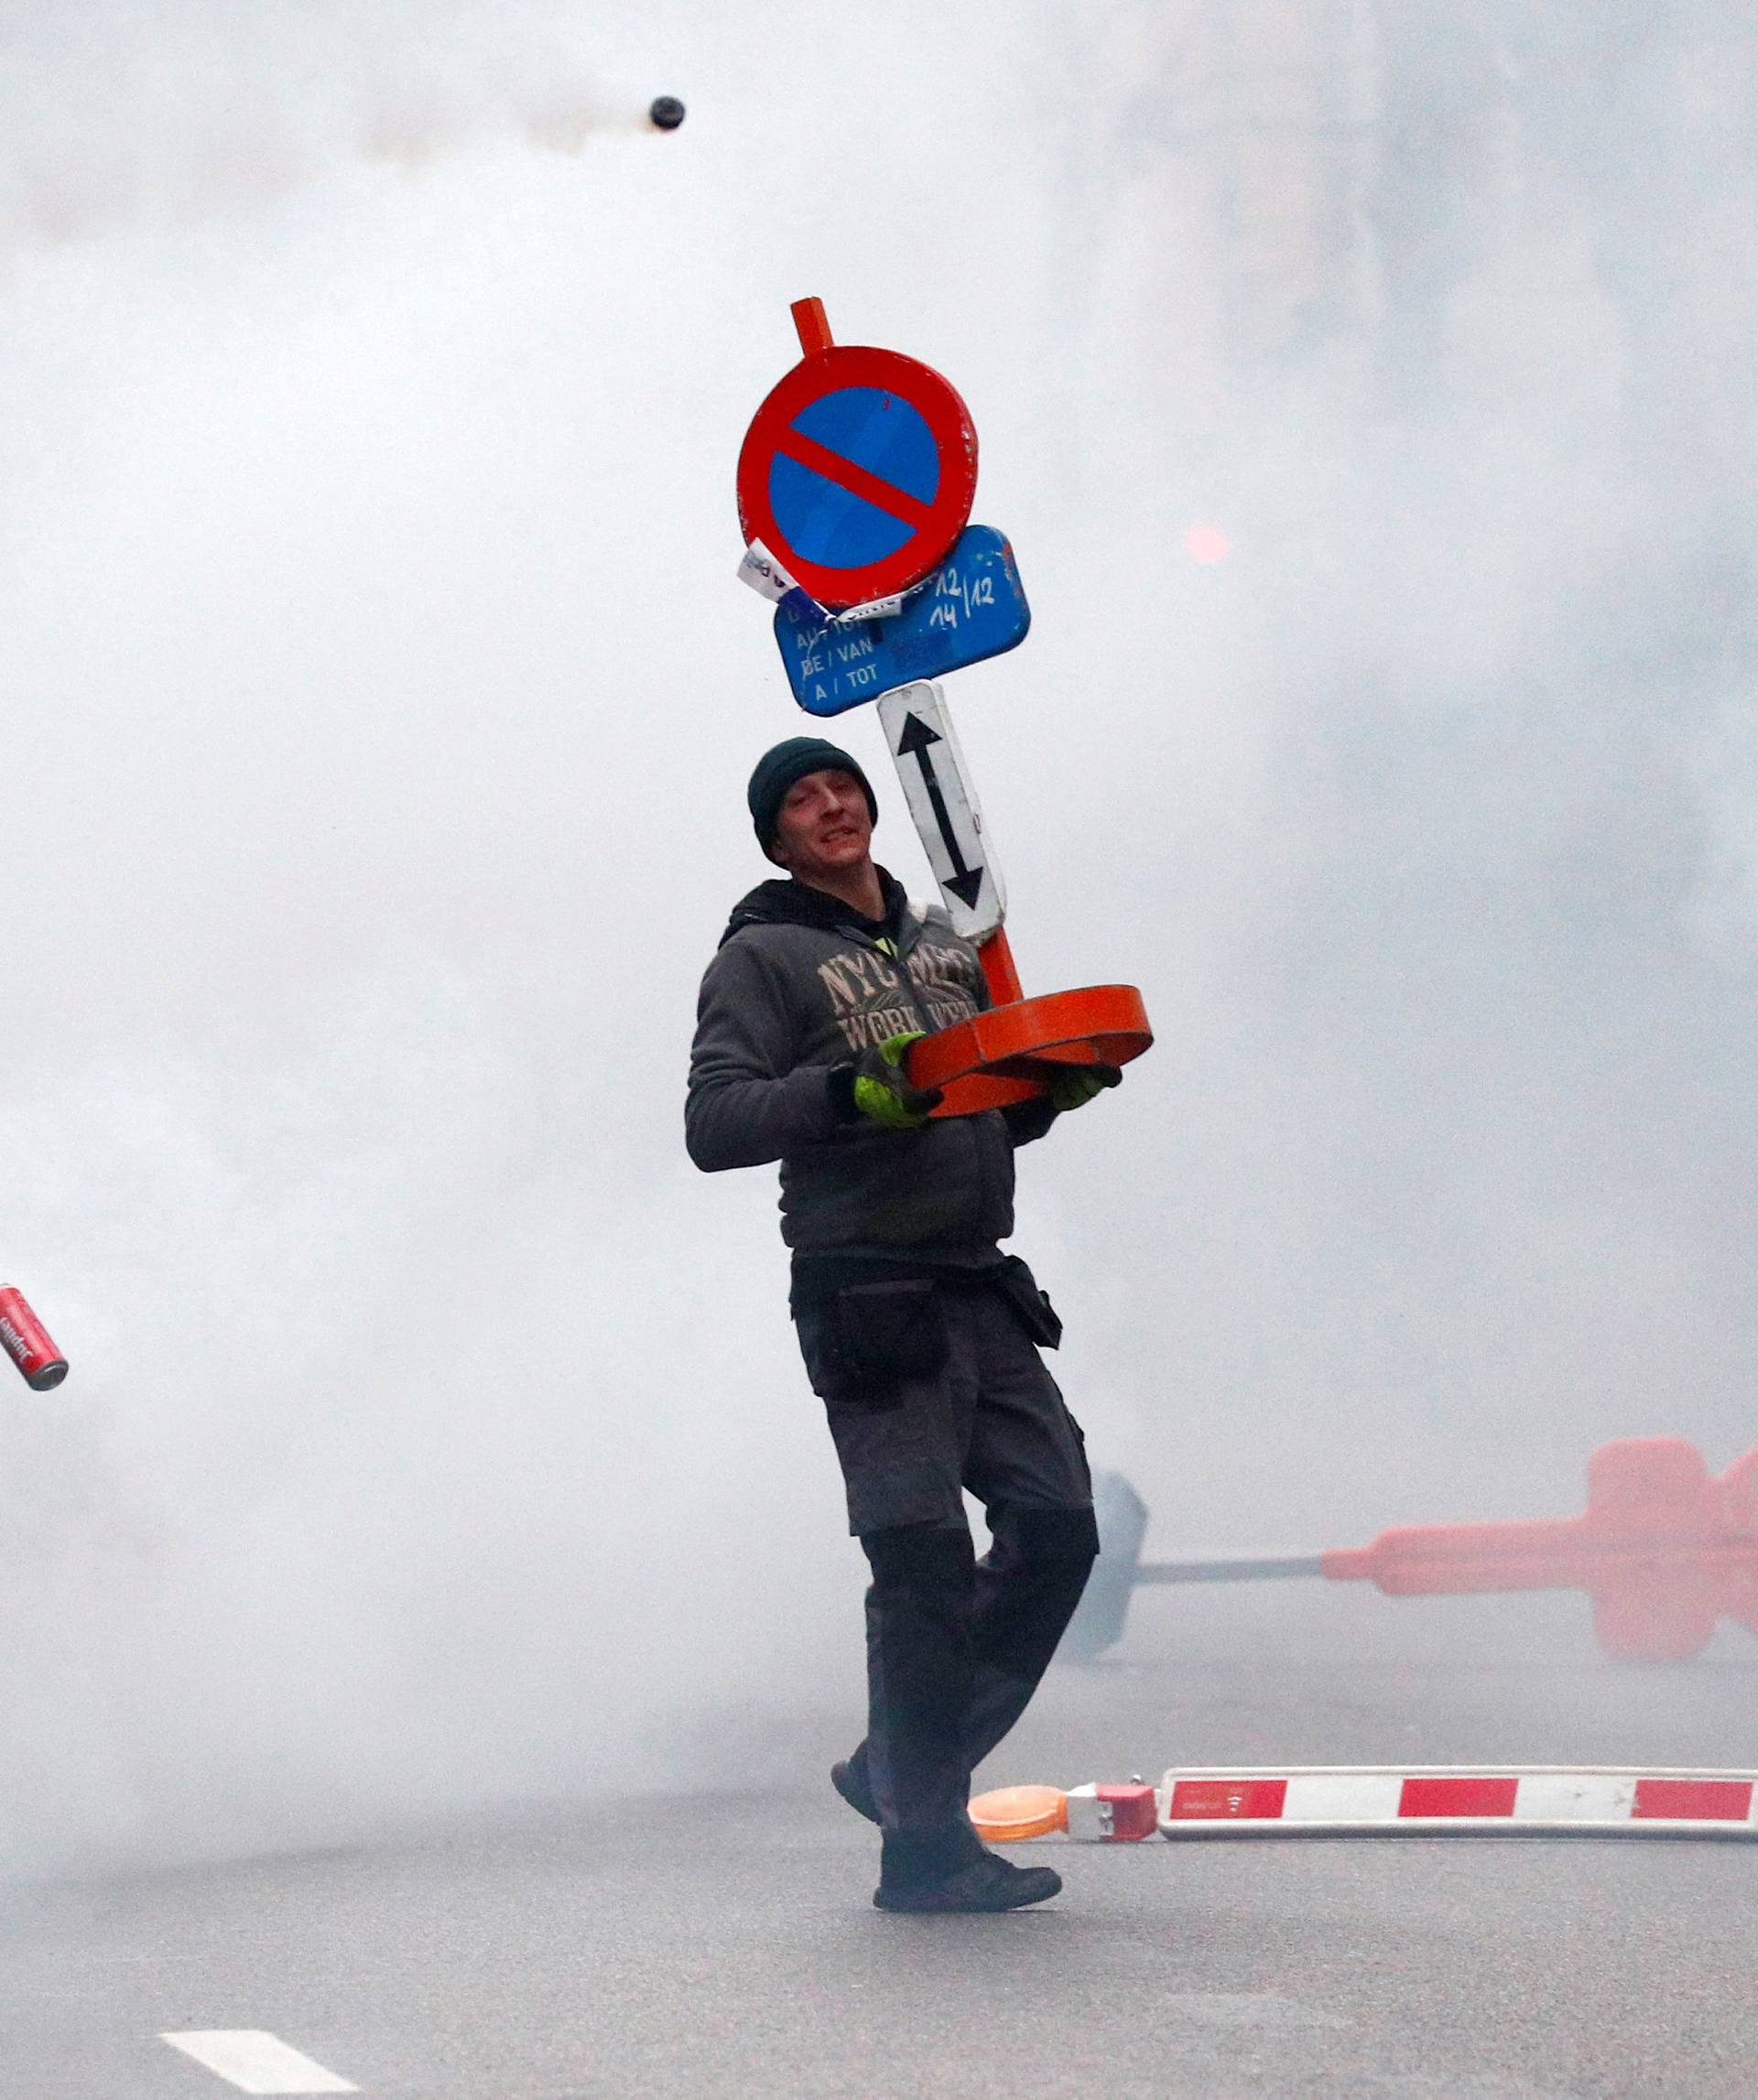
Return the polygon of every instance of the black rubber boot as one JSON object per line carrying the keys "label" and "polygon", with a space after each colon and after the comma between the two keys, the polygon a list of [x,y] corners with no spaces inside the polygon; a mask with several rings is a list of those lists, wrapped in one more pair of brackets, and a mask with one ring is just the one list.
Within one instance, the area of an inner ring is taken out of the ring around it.
{"label": "black rubber boot", "polygon": [[1048,1900],[1061,1892],[1061,1878],[1048,1867],[1020,1867],[986,1850],[977,1859],[937,1879],[883,1878],[873,1898],[874,1906],[890,1911],[993,1913],[1010,1911]]}
{"label": "black rubber boot", "polygon": [[867,1770],[864,1741],[849,1759],[833,1764],[830,1776],[834,1789],[848,1805],[871,1823],[878,1824],[881,1818]]}

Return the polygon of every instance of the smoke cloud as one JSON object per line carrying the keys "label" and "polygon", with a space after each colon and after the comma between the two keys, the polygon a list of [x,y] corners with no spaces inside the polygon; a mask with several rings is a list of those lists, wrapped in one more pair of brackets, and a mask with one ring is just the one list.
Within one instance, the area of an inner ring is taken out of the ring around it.
{"label": "smoke cloud", "polygon": [[147,15],[106,5],[68,11],[19,4],[7,9],[8,88],[0,97],[0,225],[11,241],[56,242],[90,237],[129,223],[172,222],[250,209],[353,160],[416,170],[440,156],[508,140],[577,154],[590,136],[644,126],[647,101],[606,87],[589,64],[581,26],[565,9],[521,8],[494,19],[469,4],[349,8],[327,5],[292,9],[217,7],[207,0],[179,0]]}
{"label": "smoke cloud", "polygon": [[[486,1802],[793,1770],[788,1732],[859,1712],[859,1557],[842,1535],[835,1466],[791,1346],[769,1176],[697,1177],[681,1159],[680,1088],[696,982],[733,898],[761,875],[741,801],[750,761],[796,721],[758,601],[738,589],[732,467],[747,417],[795,353],[787,302],[819,293],[837,335],[923,355],[960,386],[984,447],[977,517],[1011,534],[1036,615],[1027,646],[948,687],[1006,872],[1027,990],[1127,978],[1143,985],[1160,1040],[1123,1085],[1022,1157],[1021,1249],[1069,1317],[1059,1373],[1098,1457],[1137,1479],[1166,1549],[1340,1545],[1389,1522],[1569,1509],[1592,1445],[1621,1434],[1689,1434],[1719,1466],[1758,1439],[1749,1245],[1758,1136],[1748,1077],[1758,918],[1752,283],[1737,258],[1758,185],[1753,34],[1710,6],[1665,29],[1632,6],[1049,6],[786,10],[764,38],[684,0],[641,12],[413,3],[368,12],[13,8],[0,217],[11,252],[0,374],[0,636],[8,670],[4,1278],[25,1288],[73,1363],[57,1395],[0,1394],[1,1854],[16,1867],[305,1842]],[[921,894],[928,878],[893,793],[881,856]],[[633,135],[661,87],[691,104],[675,139]],[[857,713],[837,730],[884,780],[877,724]]]}

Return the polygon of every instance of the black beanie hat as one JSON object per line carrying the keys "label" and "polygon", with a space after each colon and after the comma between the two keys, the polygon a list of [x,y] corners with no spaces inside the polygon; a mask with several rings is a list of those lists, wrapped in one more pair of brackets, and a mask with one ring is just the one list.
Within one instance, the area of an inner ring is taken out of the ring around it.
{"label": "black beanie hat", "polygon": [[793,785],[811,773],[833,769],[847,771],[862,785],[872,820],[876,823],[879,811],[874,791],[860,763],[850,753],[820,738],[795,737],[771,748],[759,761],[748,784],[747,801],[759,843],[766,849],[775,837],[782,801]]}

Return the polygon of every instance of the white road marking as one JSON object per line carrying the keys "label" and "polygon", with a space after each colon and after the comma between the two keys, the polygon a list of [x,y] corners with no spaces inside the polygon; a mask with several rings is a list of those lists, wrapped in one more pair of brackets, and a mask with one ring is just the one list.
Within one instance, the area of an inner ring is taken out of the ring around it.
{"label": "white road marking", "polygon": [[294,2095],[356,2093],[359,2087],[330,2072],[271,2033],[262,2030],[187,2030],[163,2033],[159,2038],[244,2093],[255,2095]]}

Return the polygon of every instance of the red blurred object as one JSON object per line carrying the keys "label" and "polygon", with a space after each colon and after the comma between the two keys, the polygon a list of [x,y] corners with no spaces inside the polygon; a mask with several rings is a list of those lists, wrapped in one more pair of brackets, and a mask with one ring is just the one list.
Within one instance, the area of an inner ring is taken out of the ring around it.
{"label": "red blurred object", "polygon": [[1404,1596],[1579,1588],[1591,1597],[1596,1635],[1605,1653],[1625,1659],[1681,1660],[1698,1652],[1724,1615],[1758,1634],[1758,1447],[1715,1478],[1695,1447],[1680,1438],[1662,1437],[1617,1441],[1597,1450],[1588,1464],[1588,1509],[1572,1518],[1394,1528],[1364,1548],[1335,1550],[1321,1555],[1322,1573],[1329,1580],[1372,1580],[1384,1594]]}
{"label": "red blurred object", "polygon": [[68,1374],[68,1364],[22,1294],[15,1286],[0,1286],[0,1343],[34,1391],[47,1391],[60,1385]]}

